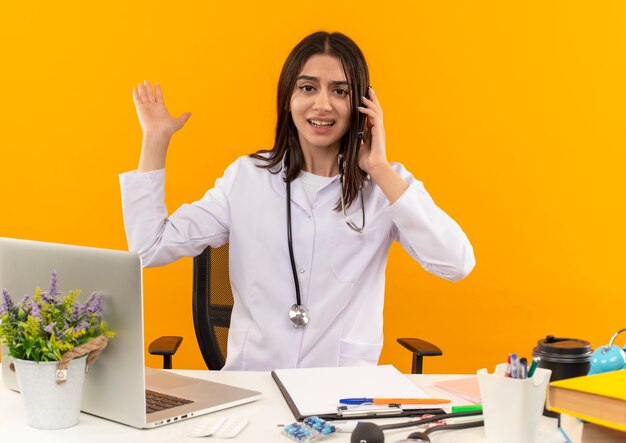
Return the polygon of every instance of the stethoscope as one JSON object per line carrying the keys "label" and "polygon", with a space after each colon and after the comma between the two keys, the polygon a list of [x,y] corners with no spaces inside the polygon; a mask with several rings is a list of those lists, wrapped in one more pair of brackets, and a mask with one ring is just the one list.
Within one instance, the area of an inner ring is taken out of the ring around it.
{"label": "stethoscope", "polygon": [[[299,285],[293,250],[292,235],[291,210],[291,198],[290,181],[286,181],[287,234],[290,259],[296,294],[296,303],[291,306],[289,310],[289,317],[293,324],[294,328],[302,327],[307,325],[310,319],[309,312],[306,306],[302,304]],[[340,183],[341,205],[345,221],[349,228],[357,232],[361,233],[365,226],[365,217],[363,191],[360,189],[360,195],[362,214],[362,224],[360,227],[347,215],[344,200],[343,190],[344,164],[343,156],[339,154],[338,158],[340,178]]]}
{"label": "stethoscope", "polygon": [[[350,442],[371,443],[384,443],[385,439],[383,431],[386,430],[397,429],[418,426],[450,418],[477,416],[482,415],[484,411],[470,411],[435,415],[415,421],[378,425],[372,422],[359,422],[352,433]],[[415,432],[409,435],[405,440],[401,440],[402,443],[425,442],[431,442],[429,434],[437,431],[470,428],[484,426],[484,421],[482,420],[450,424],[439,425],[430,428],[423,432]]]}

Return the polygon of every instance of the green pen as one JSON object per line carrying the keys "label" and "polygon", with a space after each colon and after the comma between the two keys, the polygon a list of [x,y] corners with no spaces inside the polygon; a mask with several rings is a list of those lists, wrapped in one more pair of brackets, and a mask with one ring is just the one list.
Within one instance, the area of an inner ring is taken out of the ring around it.
{"label": "green pen", "polygon": [[482,405],[480,404],[476,404],[472,405],[468,405],[452,406],[451,411],[453,413],[463,412],[478,411],[482,411]]}
{"label": "green pen", "polygon": [[537,362],[534,358],[531,364],[530,368],[528,372],[528,378],[532,377],[534,373],[538,363]]}

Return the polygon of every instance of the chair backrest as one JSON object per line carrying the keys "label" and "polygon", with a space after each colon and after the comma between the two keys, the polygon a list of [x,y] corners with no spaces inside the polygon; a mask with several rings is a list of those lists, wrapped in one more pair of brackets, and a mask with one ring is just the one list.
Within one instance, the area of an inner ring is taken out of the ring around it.
{"label": "chair backrest", "polygon": [[229,276],[229,259],[228,244],[215,249],[208,247],[199,255],[193,259],[193,317],[196,336],[202,355],[208,368],[212,370],[218,370],[223,367],[226,359],[228,331],[230,323],[232,308],[234,301]]}
{"label": "chair backrest", "polygon": [[[227,353],[227,342],[232,310],[234,301],[229,276],[229,244],[214,249],[208,247],[199,255],[193,259],[193,316],[196,338],[207,367],[212,370],[219,370],[224,366]],[[424,356],[437,356],[444,355],[440,348],[429,342],[414,338],[402,338],[397,341],[413,353],[413,360],[412,373],[422,374],[422,360]]]}

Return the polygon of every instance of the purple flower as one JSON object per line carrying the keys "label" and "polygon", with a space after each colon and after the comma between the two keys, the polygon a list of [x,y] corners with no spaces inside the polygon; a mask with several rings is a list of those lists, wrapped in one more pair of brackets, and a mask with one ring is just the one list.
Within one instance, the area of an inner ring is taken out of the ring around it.
{"label": "purple flower", "polygon": [[20,306],[23,308],[25,308],[30,298],[30,296],[27,292],[27,294],[24,294],[24,295],[18,304]]}
{"label": "purple flower", "polygon": [[55,323],[53,322],[43,327],[43,330],[48,333],[52,335],[54,335],[54,329]]}
{"label": "purple flower", "polygon": [[2,300],[0,303],[0,314],[3,315],[7,313],[9,311],[14,308],[14,304],[10,295],[6,289],[2,289]]}
{"label": "purple flower", "polygon": [[99,315],[101,310],[103,298],[101,293],[97,292],[93,292],[83,307],[83,313],[90,316],[94,314]]}
{"label": "purple flower", "polygon": [[20,301],[18,302],[17,307],[21,309],[26,315],[27,317],[30,313],[31,309],[31,296],[28,294],[24,294],[24,295]]}
{"label": "purple flower", "polygon": [[29,305],[31,306],[31,310],[30,314],[33,318],[38,319],[42,318],[41,317],[41,309],[39,305],[34,301]]}
{"label": "purple flower", "polygon": [[77,322],[81,316],[81,312],[83,311],[84,307],[83,303],[76,302],[72,310],[72,321]]}
{"label": "purple flower", "polygon": [[87,321],[82,321],[75,329],[75,331],[78,331],[86,329],[90,326],[90,323]]}
{"label": "purple flower", "polygon": [[55,303],[55,305],[57,301],[56,297],[57,293],[57,277],[56,270],[53,270],[51,277],[50,286],[49,290],[46,294],[46,292],[42,293],[42,297],[45,302],[48,303]]}

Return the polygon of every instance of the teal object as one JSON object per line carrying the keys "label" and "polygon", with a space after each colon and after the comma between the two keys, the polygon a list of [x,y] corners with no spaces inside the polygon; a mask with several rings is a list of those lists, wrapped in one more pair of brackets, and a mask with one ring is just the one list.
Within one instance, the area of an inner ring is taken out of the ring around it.
{"label": "teal object", "polygon": [[608,345],[602,346],[594,351],[591,358],[591,368],[589,374],[590,375],[613,371],[617,370],[626,369],[626,344],[623,349],[618,346],[613,344],[618,335],[623,332],[626,332],[626,328],[616,332],[611,339]]}
{"label": "teal object", "polygon": [[591,369],[589,373],[590,375],[618,370],[626,368],[626,352],[618,346],[613,345],[611,346],[602,346],[594,351],[591,358]]}

